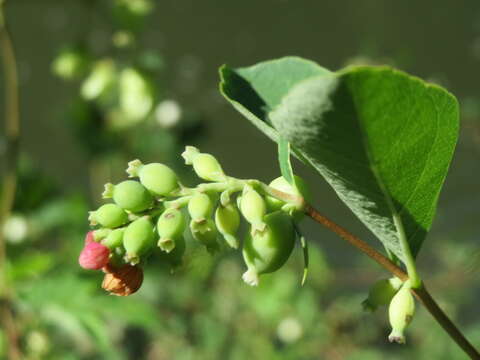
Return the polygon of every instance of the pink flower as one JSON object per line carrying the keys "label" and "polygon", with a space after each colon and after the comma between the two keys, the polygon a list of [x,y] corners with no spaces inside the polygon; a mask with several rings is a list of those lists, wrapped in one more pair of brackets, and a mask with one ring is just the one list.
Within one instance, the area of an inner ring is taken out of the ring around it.
{"label": "pink flower", "polygon": [[79,259],[79,263],[82,268],[98,270],[108,264],[110,251],[107,247],[99,243],[93,241],[85,244],[85,246],[80,254]]}

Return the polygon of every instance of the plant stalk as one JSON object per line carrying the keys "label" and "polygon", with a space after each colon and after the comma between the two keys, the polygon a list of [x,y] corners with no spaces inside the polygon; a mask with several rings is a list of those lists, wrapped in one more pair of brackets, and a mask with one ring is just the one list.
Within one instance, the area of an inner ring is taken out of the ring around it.
{"label": "plant stalk", "polygon": [[[389,259],[365,242],[323,215],[310,205],[307,204],[304,209],[304,212],[315,221],[319,223],[335,233],[375,261],[384,268],[403,281],[407,280],[408,276],[406,272],[395,264]],[[427,290],[423,282],[417,289],[410,289],[417,299],[421,302],[434,318],[465,353],[473,360],[480,360],[480,354],[466,338],[449,317],[445,314]]]}
{"label": "plant stalk", "polygon": [[4,137],[6,145],[5,150],[5,164],[0,205],[0,321],[8,339],[8,358],[14,360],[22,358],[19,343],[19,336],[11,301],[11,288],[7,285],[8,281],[6,273],[6,263],[7,255],[5,239],[3,229],[4,225],[10,214],[13,207],[17,183],[17,168],[19,149],[20,127],[18,83],[17,69],[15,55],[11,39],[5,22],[4,9],[5,0],[0,0],[0,51],[3,63],[5,82],[5,132]]}

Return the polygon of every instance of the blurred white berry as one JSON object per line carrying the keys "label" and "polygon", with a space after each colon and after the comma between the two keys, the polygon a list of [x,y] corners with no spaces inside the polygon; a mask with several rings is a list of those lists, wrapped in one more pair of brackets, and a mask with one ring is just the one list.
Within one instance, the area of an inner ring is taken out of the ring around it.
{"label": "blurred white berry", "polygon": [[180,121],[182,114],[182,109],[176,101],[172,100],[164,100],[157,105],[155,112],[155,117],[157,121],[161,126],[165,128],[169,128],[173,127]]}

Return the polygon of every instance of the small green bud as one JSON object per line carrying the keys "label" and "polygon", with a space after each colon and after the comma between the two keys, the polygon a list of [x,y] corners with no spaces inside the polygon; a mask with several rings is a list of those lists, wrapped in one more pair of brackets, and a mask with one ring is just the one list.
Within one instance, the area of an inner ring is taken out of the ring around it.
{"label": "small green bud", "polygon": [[391,300],[389,307],[389,319],[392,329],[392,331],[388,338],[390,342],[396,342],[402,344],[406,343],[405,342],[404,330],[411,321],[415,310],[415,304],[413,296],[410,291],[410,286],[408,280]]}
{"label": "small green bud", "polygon": [[124,224],[128,221],[128,216],[126,212],[119,206],[115,204],[105,204],[95,211],[91,211],[89,214],[90,225],[95,225],[99,224],[104,227],[111,228],[115,228]]}
{"label": "small green bud", "polygon": [[163,212],[159,218],[157,224],[157,230],[160,237],[158,242],[158,246],[164,251],[169,253],[176,247],[177,243],[177,239],[183,238],[183,233],[186,225],[184,216],[181,211],[175,208],[170,208]]}
{"label": "small green bud", "polygon": [[122,208],[134,212],[140,212],[147,209],[152,206],[153,199],[151,195],[143,185],[136,181],[131,180],[127,180],[115,185],[109,183],[105,185],[105,190],[103,194],[103,198],[113,198],[116,204]]}
{"label": "small green bud", "polygon": [[219,231],[223,236],[230,247],[237,249],[238,247],[238,241],[235,235],[238,230],[240,223],[240,216],[236,208],[233,204],[229,203],[227,206],[219,205],[215,213],[215,223]]}
{"label": "small green bud", "polygon": [[201,178],[208,181],[215,181],[220,182],[226,180],[226,177],[218,161],[213,155],[205,153],[200,153],[198,149],[192,146],[187,146],[186,149],[182,155],[184,157],[186,165],[192,165],[197,175]]}
{"label": "small green bud", "polygon": [[108,59],[99,61],[95,64],[92,71],[83,83],[81,89],[81,94],[85,100],[93,100],[103,95],[110,89],[114,82],[115,78],[115,65],[112,59]]}
{"label": "small green bud", "polygon": [[213,213],[213,203],[211,198],[207,194],[203,193],[195,193],[191,198],[188,203],[188,211],[193,221],[198,222],[203,222],[207,219],[211,217]]}
{"label": "small green bud", "polygon": [[216,240],[217,236],[217,230],[214,223],[210,218],[205,221],[200,223],[193,220],[190,223],[190,228],[193,238],[205,245],[207,249],[210,253],[215,253],[218,249],[218,244]]}
{"label": "small green bud", "polygon": [[263,219],[266,213],[266,204],[262,196],[250,186],[246,185],[243,190],[241,202],[241,207],[240,207],[242,214],[245,218],[252,226],[252,231],[262,231],[266,228]]}
{"label": "small green bud", "polygon": [[289,215],[281,211],[278,211],[265,216],[265,220],[266,226],[264,232],[253,232],[247,235],[244,243],[243,252],[243,256],[248,269],[244,274],[242,278],[248,284],[254,286],[258,285],[259,281],[259,275],[276,271],[286,262],[292,252],[294,246],[296,235],[292,219]]}
{"label": "small green bud", "polygon": [[128,163],[128,168],[126,172],[132,177],[139,177],[141,184],[147,188],[152,193],[157,196],[168,196],[175,190],[179,188],[179,185],[177,177],[174,171],[164,164],[157,163],[153,163],[145,165],[138,159]]}
{"label": "small green bud", "polygon": [[400,288],[402,284],[401,280],[395,277],[396,278],[384,279],[376,281],[370,289],[368,297],[362,304],[365,310],[375,311],[379,306],[386,305],[390,303],[393,297]]}
{"label": "small green bud", "polygon": [[113,250],[119,247],[122,247],[123,243],[123,238],[125,229],[123,228],[119,228],[121,229],[116,229],[110,232],[107,237],[102,240],[101,243],[106,246],[111,250]]}
{"label": "small green bud", "polygon": [[112,231],[113,230],[109,229],[101,228],[103,229],[94,230],[92,233],[93,241],[98,242],[99,242],[107,237]]}
{"label": "small green bud", "polygon": [[134,221],[126,227],[123,237],[123,244],[126,251],[126,259],[132,264],[136,264],[140,261],[140,257],[148,252],[154,244],[155,240],[153,224],[148,217],[143,217]]}

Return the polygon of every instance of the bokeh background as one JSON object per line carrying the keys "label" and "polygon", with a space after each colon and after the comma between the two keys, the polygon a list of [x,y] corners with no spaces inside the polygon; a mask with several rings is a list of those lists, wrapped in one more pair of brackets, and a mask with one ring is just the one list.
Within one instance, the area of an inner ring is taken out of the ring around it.
{"label": "bokeh background", "polygon": [[[466,359],[420,305],[408,334],[408,345],[391,345],[386,341],[389,330],[385,308],[373,314],[362,311],[361,304],[372,282],[389,275],[332,234],[306,219],[302,226],[311,245],[311,268],[306,285],[301,287],[302,253],[297,248],[286,266],[272,276],[266,276],[258,288],[250,288],[240,280],[244,267],[239,253],[228,252],[212,258],[201,248],[188,252],[182,267],[173,273],[152,257],[146,269],[143,288],[128,299],[109,296],[100,288],[102,274],[79,269],[77,259],[88,227],[87,211],[99,205],[103,183],[123,180],[127,160],[162,161],[175,168],[187,183],[195,183],[191,170],[182,165],[180,154],[185,143],[215,154],[230,175],[267,181],[279,175],[275,146],[223,101],[218,91],[217,69],[223,63],[241,67],[285,55],[300,55],[333,70],[349,64],[388,64],[445,86],[459,98],[462,110],[460,141],[441,197],[435,223],[419,257],[419,269],[434,296],[476,346],[480,346],[479,283],[480,256],[478,219],[480,156],[480,3],[476,0],[383,1],[379,0],[261,0],[228,1],[208,0],[6,0],[6,14],[17,55],[20,80],[22,136],[19,187],[13,212],[2,231],[8,242],[8,274],[22,359],[311,359],[342,360],[415,359]],[[379,244],[319,176],[295,161],[295,170],[309,182],[318,209],[374,245]],[[0,334],[0,359],[7,358],[7,340],[3,330]],[[4,83],[0,81],[3,108]]]}

